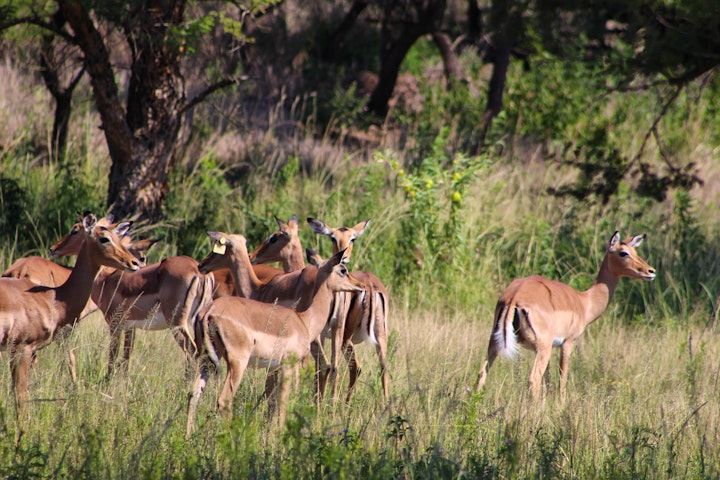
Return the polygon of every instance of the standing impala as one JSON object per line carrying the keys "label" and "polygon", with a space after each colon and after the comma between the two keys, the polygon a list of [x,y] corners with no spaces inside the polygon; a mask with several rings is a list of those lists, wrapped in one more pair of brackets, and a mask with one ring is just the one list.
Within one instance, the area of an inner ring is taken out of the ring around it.
{"label": "standing impala", "polygon": [[27,392],[28,375],[32,357],[34,352],[48,345],[57,329],[76,320],[88,300],[96,276],[103,265],[133,271],[138,269],[138,260],[122,244],[120,238],[131,224],[123,223],[112,229],[97,225],[97,218],[92,214],[86,214],[83,219],[84,243],[71,274],[61,286],[55,288],[39,286],[25,279],[0,278],[0,350],[10,349],[10,359],[18,418],[24,418],[24,408]]}
{"label": "standing impala", "polygon": [[516,356],[519,345],[535,352],[535,360],[530,374],[529,385],[535,399],[545,396],[546,385],[541,384],[549,362],[553,347],[561,347],[560,370],[560,396],[564,401],[569,359],[574,344],[587,326],[598,318],[606,309],[612,298],[619,281],[622,276],[649,281],[655,279],[655,270],[638,255],[635,249],[646,236],[641,234],[621,242],[617,230],[611,238],[596,280],[588,290],[580,292],[565,284],[536,275],[514,280],[499,298],[495,310],[493,332],[489,342],[487,358],[480,371],[476,391],[480,390],[485,382],[488,371],[499,353],[511,358]]}
{"label": "standing impala", "polygon": [[[231,295],[236,291],[232,276],[227,268],[212,275],[206,275],[198,270],[198,261],[186,256],[175,256],[141,269],[132,275],[119,272],[109,276],[94,288],[92,296],[102,311],[110,330],[110,343],[108,367],[108,376],[112,375],[119,352],[121,337],[124,331],[123,355],[122,368],[127,369],[134,342],[135,329],[155,330],[172,329],[174,337],[189,360],[193,360],[195,347],[192,334],[192,323],[202,307],[214,298]],[[263,265],[255,268],[265,280],[283,272],[276,268]],[[275,248],[268,248],[262,256],[275,254]]]}
{"label": "standing impala", "polygon": [[[332,344],[331,365],[332,399],[336,402],[338,380],[337,371],[340,354],[344,349],[350,373],[348,392],[346,400],[349,403],[357,378],[362,371],[354,351],[354,345],[368,340],[375,345],[381,369],[383,391],[385,399],[389,401],[389,376],[386,363],[387,353],[387,340],[388,292],[380,279],[370,272],[356,272],[352,274],[367,286],[367,291],[359,293],[339,293],[336,297],[336,305],[330,323],[330,333]],[[330,227],[318,219],[308,218],[308,222],[315,233],[327,236],[332,240],[334,254],[348,248],[347,259],[355,241],[364,231],[370,221],[361,222],[353,227]],[[325,376],[324,383],[328,382]],[[323,384],[321,391],[325,388]]]}
{"label": "standing impala", "polygon": [[[26,279],[38,285],[49,287],[57,287],[66,281],[71,273],[72,269],[58,264],[50,260],[37,256],[31,256],[18,259],[3,273],[2,277]],[[78,213],[79,222],[73,225],[69,232],[50,248],[51,254],[55,258],[78,255],[82,247],[84,240],[83,214]],[[121,242],[139,261],[139,266],[144,266],[148,249],[152,247],[156,240],[148,240],[132,241],[128,235],[122,235]],[[73,383],[77,383],[77,376],[76,361],[73,350],[69,348],[66,358],[70,375]],[[96,311],[98,307],[91,297],[78,317],[78,321]],[[55,332],[54,338],[65,339],[72,333],[73,324],[69,324]],[[96,225],[112,229],[118,225],[112,225],[113,216],[109,215],[98,220]],[[96,277],[95,283],[102,283],[115,269],[105,267]]]}
{"label": "standing impala", "polygon": [[[218,400],[218,410],[231,411],[232,401],[246,369],[250,366],[280,371],[280,389],[273,394],[277,397],[278,418],[280,425],[284,423],[290,384],[290,373],[295,363],[308,354],[312,341],[319,336],[327,321],[334,293],[340,291],[360,291],[365,287],[350,274],[342,262],[344,251],[318,266],[311,265],[303,269],[300,276],[303,285],[301,296],[310,305],[303,311],[270,303],[265,303],[241,297],[223,297],[215,300],[199,314],[195,333],[201,356],[199,374],[193,386],[188,403],[188,413],[186,436],[190,435],[199,398],[207,383],[213,363],[218,370],[221,356],[227,363],[226,379]],[[247,253],[245,239],[239,235],[233,235],[233,247]],[[228,242],[215,240],[215,249],[223,251]]]}

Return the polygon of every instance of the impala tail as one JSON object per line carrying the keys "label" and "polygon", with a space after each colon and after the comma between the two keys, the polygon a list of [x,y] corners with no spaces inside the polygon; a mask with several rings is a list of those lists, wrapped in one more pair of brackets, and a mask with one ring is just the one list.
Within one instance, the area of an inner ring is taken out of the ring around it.
{"label": "impala tail", "polygon": [[518,355],[519,351],[517,337],[515,330],[514,323],[515,319],[520,320],[519,316],[525,313],[518,309],[513,305],[497,305],[495,314],[493,339],[498,352],[510,359],[515,359]]}
{"label": "impala tail", "polygon": [[368,299],[369,317],[369,323],[368,327],[370,340],[376,346],[378,342],[375,332],[376,332],[376,323],[381,322],[386,332],[387,330],[387,300],[384,294],[377,290],[372,290],[371,294]]}
{"label": "impala tail", "polygon": [[222,341],[216,326],[210,324],[209,320],[209,316],[210,309],[206,309],[204,313],[201,312],[202,318],[198,318],[195,325],[195,331],[197,343],[199,347],[197,352],[198,358],[202,357],[203,353],[211,360],[215,367],[217,372],[219,372],[221,367],[220,361],[213,343],[213,337],[216,337],[220,341]]}

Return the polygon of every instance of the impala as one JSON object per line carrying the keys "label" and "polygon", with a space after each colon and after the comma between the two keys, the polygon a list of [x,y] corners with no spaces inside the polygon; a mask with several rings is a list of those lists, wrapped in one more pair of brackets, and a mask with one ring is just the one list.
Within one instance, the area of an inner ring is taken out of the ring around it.
{"label": "impala", "polygon": [[113,375],[120,344],[121,333],[125,332],[122,368],[127,369],[134,341],[134,333],[135,329],[152,330],[172,329],[173,336],[188,360],[193,362],[195,346],[192,334],[192,323],[202,307],[211,301],[214,284],[213,278],[199,273],[196,260],[186,256],[178,256],[165,259],[161,262],[144,267],[133,273],[114,272],[106,277],[103,282],[97,282],[91,296],[103,314],[110,331],[110,344],[108,364],[108,376]]}
{"label": "impala", "polygon": [[636,253],[636,247],[641,244],[646,235],[640,235],[621,241],[617,230],[612,236],[595,282],[587,291],[579,292],[566,284],[537,275],[513,280],[500,297],[495,308],[493,332],[490,338],[486,360],[480,370],[476,390],[480,390],[485,383],[488,371],[499,353],[511,358],[517,355],[519,345],[536,352],[529,379],[529,385],[534,399],[545,398],[547,384],[542,383],[554,347],[561,348],[560,365],[560,398],[564,399],[570,354],[576,341],[587,326],[598,318],[606,309],[612,298],[619,281],[622,276],[649,281],[655,279],[655,271]]}
{"label": "impala", "polygon": [[[263,274],[266,282],[275,275],[268,275],[272,272],[264,272],[257,268],[263,264],[275,262],[280,262],[284,273],[302,270],[305,266],[303,250],[299,236],[299,226],[297,216],[293,215],[286,223],[275,216],[279,228],[266,241],[249,254],[255,272],[262,281]],[[319,390],[320,374],[326,367],[328,363],[323,351],[320,341],[316,338],[311,347],[311,352],[316,365],[315,380],[315,390],[318,395],[316,399],[320,400]]]}
{"label": "impala", "polygon": [[[39,256],[31,256],[18,259],[3,273],[2,277],[27,279],[35,284],[50,287],[56,287],[65,282],[73,269],[61,265]],[[80,221],[72,226],[71,230],[50,248],[51,254],[54,258],[77,255],[81,250],[84,239],[83,214],[77,213]],[[125,235],[121,238],[121,242],[139,261],[139,265],[144,267],[147,251],[157,240],[149,240],[131,241],[129,236]],[[73,383],[77,383],[76,359],[73,350],[68,349],[66,359],[70,375]],[[53,339],[66,340],[72,331],[74,324],[68,324],[54,333]],[[99,308],[90,298],[77,319],[81,320]],[[110,228],[114,228],[118,225],[112,225],[113,216],[109,215],[98,220],[96,225]],[[106,267],[96,276],[96,282],[102,282],[106,275],[115,270]]]}
{"label": "impala", "polygon": [[[135,329],[158,330],[172,328],[174,337],[189,361],[194,361],[195,346],[192,334],[192,323],[202,307],[214,298],[236,294],[235,281],[227,268],[216,271],[211,276],[199,272],[197,260],[185,256],[169,257],[159,263],[148,266],[131,275],[118,273],[109,276],[93,290],[93,297],[103,313],[111,331],[108,367],[108,376],[113,374],[120,347],[121,335],[124,331],[122,368],[127,369],[134,342]],[[263,265],[258,265],[254,269],[265,282],[283,270]],[[278,254],[276,247],[267,247],[260,254],[265,258]],[[272,236],[265,243],[271,242]],[[284,243],[279,241],[278,246]]]}
{"label": "impala", "polygon": [[[272,394],[277,397],[278,423],[284,424],[290,384],[290,372],[295,363],[308,354],[312,340],[319,336],[326,324],[333,299],[333,293],[340,291],[360,291],[365,287],[350,274],[342,262],[343,251],[318,266],[311,265],[303,269],[300,275],[302,286],[301,296],[309,305],[304,311],[297,311],[291,308],[240,297],[223,297],[215,300],[200,313],[195,332],[200,354],[200,370],[189,397],[186,436],[190,435],[199,398],[205,388],[212,366],[219,370],[221,356],[227,364],[227,373],[224,385],[218,399],[217,406],[221,412],[231,411],[233,398],[248,366],[279,370],[280,388]],[[244,237],[237,235],[232,238],[233,249],[244,250],[244,257],[248,255]],[[227,245],[227,241],[216,240],[215,248],[221,252]]]}
{"label": "impala", "polygon": [[75,321],[87,302],[96,276],[103,265],[133,271],[138,269],[138,260],[122,245],[120,238],[127,230],[129,223],[123,223],[112,229],[97,225],[97,218],[91,214],[83,216],[84,243],[78,255],[75,266],[67,280],[57,288],[40,286],[24,279],[0,278],[0,350],[9,349],[13,383],[18,418],[24,418],[29,368],[34,353],[48,345],[57,329]]}
{"label": "impala", "polygon": [[[337,370],[341,351],[344,351],[350,373],[348,392],[346,402],[350,401],[354,386],[361,371],[361,367],[354,352],[354,345],[368,340],[375,345],[380,365],[384,398],[389,401],[389,375],[386,364],[387,352],[387,336],[388,292],[380,279],[370,272],[353,272],[353,275],[367,286],[367,291],[360,293],[341,293],[336,296],[336,305],[330,323],[330,333],[332,345],[330,376],[332,384],[332,399],[336,402],[338,381]],[[320,220],[308,217],[308,222],[315,233],[327,236],[332,240],[334,254],[341,250],[351,249],[356,239],[362,234],[369,223],[369,220],[359,223],[353,227],[330,227]],[[323,384],[321,391],[325,388]]]}

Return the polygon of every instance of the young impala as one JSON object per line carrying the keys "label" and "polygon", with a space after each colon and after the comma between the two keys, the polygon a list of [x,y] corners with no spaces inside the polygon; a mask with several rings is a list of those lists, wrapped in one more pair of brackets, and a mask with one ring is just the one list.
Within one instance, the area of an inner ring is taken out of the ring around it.
{"label": "young impala", "polygon": [[487,359],[480,370],[476,390],[480,390],[485,382],[488,371],[499,353],[511,358],[517,355],[519,345],[535,352],[535,358],[529,379],[529,385],[534,399],[544,398],[546,387],[542,382],[554,347],[561,348],[560,367],[560,398],[564,399],[570,354],[576,341],[587,326],[601,316],[611,300],[619,281],[622,276],[649,281],[655,279],[655,269],[648,265],[637,253],[635,249],[646,236],[640,235],[621,241],[617,231],[610,240],[596,280],[588,290],[580,292],[563,283],[535,275],[514,280],[499,298],[495,310],[493,331],[488,346]]}
{"label": "young impala", "polygon": [[96,276],[102,265],[133,271],[138,269],[138,260],[122,244],[120,238],[131,224],[125,222],[112,229],[98,225],[95,215],[88,214],[83,217],[84,242],[71,274],[63,284],[55,288],[37,285],[25,279],[5,278],[0,279],[0,350],[9,349],[18,418],[24,418],[24,406],[27,394],[28,375],[33,353],[49,344],[58,328],[75,321],[87,302]]}
{"label": "young impala", "polygon": [[[350,373],[348,393],[345,401],[349,402],[361,368],[354,351],[354,345],[368,340],[375,345],[380,365],[384,398],[389,401],[389,376],[386,365],[388,336],[387,332],[388,302],[388,291],[378,277],[369,272],[356,271],[352,274],[367,286],[367,291],[359,293],[339,293],[336,297],[336,304],[330,322],[330,335],[332,343],[331,366],[324,378],[320,390],[324,390],[329,372],[332,385],[332,400],[337,401],[338,381],[337,370],[341,351],[344,351]],[[308,222],[315,233],[327,236],[332,240],[333,253],[346,249],[351,250],[356,238],[362,234],[369,223],[369,220],[359,223],[353,227],[330,227],[318,219],[308,218]]]}
{"label": "young impala", "polygon": [[[188,403],[188,413],[186,436],[190,435],[199,398],[207,383],[213,365],[219,370],[221,356],[227,364],[227,376],[218,400],[218,410],[230,411],[234,395],[248,366],[279,370],[280,388],[274,394],[277,398],[278,419],[280,424],[284,423],[290,384],[290,373],[295,363],[307,355],[312,341],[319,336],[327,321],[334,293],[340,291],[360,291],[365,287],[349,273],[342,262],[344,251],[318,266],[310,265],[302,270],[300,276],[302,284],[300,295],[308,305],[304,312],[273,303],[265,303],[241,297],[223,297],[215,300],[200,313],[195,324],[195,333],[200,355],[200,371],[192,389]],[[245,238],[234,234],[232,241],[233,248],[247,256]],[[222,256],[229,241],[222,242],[224,236],[215,238],[215,250]]]}

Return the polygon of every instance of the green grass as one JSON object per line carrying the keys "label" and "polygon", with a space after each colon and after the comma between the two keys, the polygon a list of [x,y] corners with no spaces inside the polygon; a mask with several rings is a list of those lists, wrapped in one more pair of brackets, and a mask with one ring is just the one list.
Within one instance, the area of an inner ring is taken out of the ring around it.
{"label": "green grass", "polygon": [[[2,432],[2,477],[50,476],[124,478],[128,476],[147,478],[197,477],[236,478],[241,472],[254,477],[441,477],[686,478],[715,478],[720,472],[720,406],[718,388],[720,353],[715,332],[680,328],[625,327],[612,312],[588,329],[572,359],[567,403],[560,405],[553,387],[544,408],[529,400],[526,385],[532,355],[525,353],[516,363],[500,359],[491,371],[485,390],[479,394],[470,393],[490,334],[491,312],[487,305],[475,311],[449,315],[441,311],[424,313],[395,307],[391,320],[391,348],[392,402],[383,404],[375,352],[367,344],[357,348],[364,370],[351,404],[325,405],[317,413],[312,405],[309,374],[304,375],[291,401],[288,425],[283,430],[267,420],[263,404],[256,408],[263,383],[263,372],[250,373],[237,396],[233,420],[216,417],[214,406],[220,381],[212,381],[201,399],[196,430],[188,442],[183,439],[186,395],[182,354],[168,332],[140,332],[128,374],[103,383],[108,340],[105,324],[97,314],[83,321],[67,343],[78,353],[80,384],[73,388],[64,367],[64,345],[55,344],[42,351],[31,381],[31,417],[18,444],[13,441],[16,431],[9,402],[4,403],[5,428]],[[0,375],[4,386],[10,382],[6,369]],[[553,386],[557,381],[553,362]]]}
{"label": "green grass", "polygon": [[[212,132],[188,146],[173,175],[162,224],[134,226],[134,235],[164,240],[150,252],[152,262],[179,253],[201,258],[209,250],[206,228],[244,234],[252,247],[276,228],[273,216],[301,218],[301,242],[328,256],[331,243],[311,232],[302,219],[312,215],[336,227],[371,219],[370,226],[354,247],[352,268],[370,270],[383,280],[391,294],[389,361],[392,401],[384,403],[374,348],[361,344],[356,350],[364,369],[351,403],[314,407],[308,371],[292,396],[287,424],[281,427],[268,420],[265,403],[257,401],[263,389],[264,371],[248,373],[237,395],[232,419],[220,418],[214,411],[222,375],[212,381],[201,399],[193,436],[184,438],[188,381],[184,376],[184,358],[169,332],[139,332],[128,374],[105,381],[108,344],[107,326],[97,314],[82,321],[71,338],[42,349],[30,383],[29,421],[20,435],[14,416],[9,368],[0,367],[0,478],[649,478],[719,478],[720,470],[720,346],[717,321],[720,269],[716,144],[716,107],[703,91],[686,115],[677,111],[660,126],[673,134],[667,151],[700,165],[706,183],[687,194],[673,191],[664,202],[654,202],[634,194],[628,180],[607,204],[546,195],[547,189],[576,179],[578,171],[546,160],[557,152],[561,141],[576,142],[588,126],[619,119],[606,141],[627,157],[635,155],[658,104],[651,94],[639,95],[622,104],[615,95],[603,106],[585,107],[590,93],[580,69],[568,81],[557,62],[540,62],[529,78],[516,77],[509,84],[507,108],[491,131],[492,148],[478,163],[457,155],[457,147],[469,143],[481,112],[468,91],[450,93],[420,81],[426,100],[420,113],[403,112],[410,120],[371,147],[348,147],[331,127],[319,134],[308,127],[280,139],[271,120],[265,130]],[[513,278],[539,273],[584,290],[594,281],[606,244],[615,229],[624,237],[642,233],[649,235],[638,251],[659,273],[652,284],[623,279],[607,312],[583,334],[571,360],[567,402],[558,403],[557,355],[551,363],[552,386],[545,406],[530,401],[527,384],[532,357],[527,351],[515,362],[498,359],[481,394],[472,392],[489,339],[495,300]],[[75,210],[102,209],[107,179],[107,153],[87,103],[80,106],[73,121],[71,164],[63,168],[45,163],[35,139],[47,137],[46,98],[3,69],[2,111],[18,113],[0,118],[0,177],[15,180],[24,193],[3,204],[0,267],[24,255],[41,254],[75,221]],[[78,357],[79,383],[73,387],[63,361],[68,346]],[[572,103],[555,96],[557,83],[576,85]],[[479,69],[466,66],[471,86],[483,90]],[[662,163],[656,148],[650,144],[646,153]],[[409,72],[420,63],[422,55],[410,58]],[[342,364],[340,385],[347,385],[347,371]]]}

